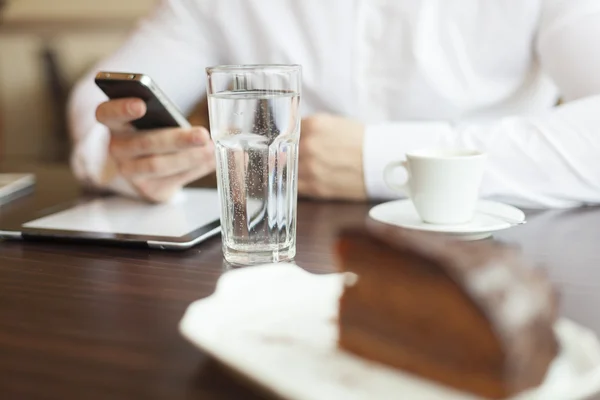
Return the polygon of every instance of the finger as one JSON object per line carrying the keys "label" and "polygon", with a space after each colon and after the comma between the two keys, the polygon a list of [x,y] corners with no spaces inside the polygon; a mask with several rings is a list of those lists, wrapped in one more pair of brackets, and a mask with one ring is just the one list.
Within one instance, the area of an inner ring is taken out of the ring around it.
{"label": "finger", "polygon": [[126,98],[107,101],[99,105],[96,110],[96,120],[109,128],[109,129],[118,131],[131,129],[130,122],[140,118],[146,114],[146,105],[143,100],[136,98]]}
{"label": "finger", "polygon": [[318,199],[328,197],[320,189],[319,191],[319,186],[315,184],[309,180],[298,180],[298,193],[299,197],[304,198],[309,198]]}
{"label": "finger", "polygon": [[111,155],[117,159],[125,159],[146,156],[172,153],[192,147],[203,146],[211,142],[210,136],[207,130],[203,127],[191,128],[193,129],[169,128],[143,132],[126,136],[118,135],[111,136],[110,149]]}
{"label": "finger", "polygon": [[316,182],[315,169],[315,163],[307,162],[308,158],[300,156],[298,162],[298,194],[303,197],[315,197],[314,188]]}
{"label": "finger", "polygon": [[309,180],[311,176],[313,176],[312,170],[313,168],[308,166],[310,165],[309,164],[301,161],[301,156],[298,162],[298,179],[301,180]]}
{"label": "finger", "polygon": [[303,179],[309,181],[313,181],[323,179],[325,173],[327,173],[326,168],[324,168],[322,164],[314,158],[306,156],[300,155],[298,162],[298,173],[299,179]]}
{"label": "finger", "polygon": [[156,202],[163,202],[167,201],[180,189],[184,186],[211,173],[215,169],[208,171],[198,168],[161,178],[147,179],[138,181],[135,185],[142,196],[149,200]]}
{"label": "finger", "polygon": [[203,146],[192,148],[173,153],[140,157],[123,161],[119,165],[120,171],[123,176],[129,179],[150,178],[166,177],[180,173],[192,169],[200,169],[207,171],[214,169],[215,162],[214,155],[214,145],[210,142]]}
{"label": "finger", "polygon": [[298,195],[302,197],[310,197],[310,186],[308,182],[304,180],[299,179],[298,181],[298,185],[297,189],[298,191]]}

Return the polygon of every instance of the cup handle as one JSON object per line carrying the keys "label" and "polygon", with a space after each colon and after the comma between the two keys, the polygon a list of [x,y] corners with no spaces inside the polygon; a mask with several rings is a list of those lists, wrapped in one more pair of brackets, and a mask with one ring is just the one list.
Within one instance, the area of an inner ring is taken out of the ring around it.
{"label": "cup handle", "polygon": [[[393,190],[404,194],[410,196],[408,184],[410,177],[409,172],[406,161],[397,161],[389,164],[385,167],[384,172],[384,180],[388,187]],[[400,184],[393,182],[393,172],[399,168],[403,168],[406,172],[408,176],[407,180],[404,183]]]}

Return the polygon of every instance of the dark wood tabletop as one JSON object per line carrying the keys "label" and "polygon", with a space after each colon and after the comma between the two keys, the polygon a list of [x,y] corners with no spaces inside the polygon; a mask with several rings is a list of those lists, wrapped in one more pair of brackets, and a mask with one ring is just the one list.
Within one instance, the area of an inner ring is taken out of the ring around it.
{"label": "dark wood tabletop", "polygon": [[[226,268],[223,261],[218,237],[187,251],[179,252],[68,244],[0,242],[0,399],[258,399],[266,396],[250,385],[237,379],[184,340],[178,332],[177,325],[187,306],[193,301],[211,294],[219,277]],[[530,259],[544,263],[562,296],[562,314],[600,333],[600,249],[600,208],[528,212],[528,224],[499,233],[495,239],[519,245]],[[298,212],[298,254],[295,263],[312,272],[323,273],[333,270],[332,243],[338,228],[365,220],[370,205],[366,204],[334,203],[300,201]],[[38,182],[35,194],[0,208],[0,214],[25,212],[73,199],[81,192],[65,166],[36,166],[0,165],[0,171],[30,171],[36,173]]]}

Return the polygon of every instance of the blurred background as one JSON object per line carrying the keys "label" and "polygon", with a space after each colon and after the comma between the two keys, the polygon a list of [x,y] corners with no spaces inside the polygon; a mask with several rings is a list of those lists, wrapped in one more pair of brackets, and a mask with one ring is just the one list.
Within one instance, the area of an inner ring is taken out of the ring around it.
{"label": "blurred background", "polygon": [[0,0],[0,159],[4,161],[57,163],[68,163],[69,142],[64,111],[66,99],[74,82],[102,57],[114,50],[132,28],[139,17],[147,14],[158,0]]}

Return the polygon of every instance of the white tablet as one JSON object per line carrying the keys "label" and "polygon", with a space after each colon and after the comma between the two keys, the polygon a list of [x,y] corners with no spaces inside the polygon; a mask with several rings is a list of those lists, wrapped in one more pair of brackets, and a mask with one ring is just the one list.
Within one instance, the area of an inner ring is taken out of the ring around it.
{"label": "white tablet", "polygon": [[20,197],[29,193],[33,190],[35,183],[35,176],[31,174],[4,173],[0,173],[0,206],[10,202]]}
{"label": "white tablet", "polygon": [[98,198],[78,204],[72,204],[47,212],[43,216],[29,219],[19,224],[13,222],[13,226],[0,226],[0,237],[14,239],[51,239],[97,241],[137,245],[163,249],[186,249],[215,235],[220,232],[220,210],[218,194],[215,189],[184,189],[175,199],[165,204],[151,204],[133,199],[115,196]]}

